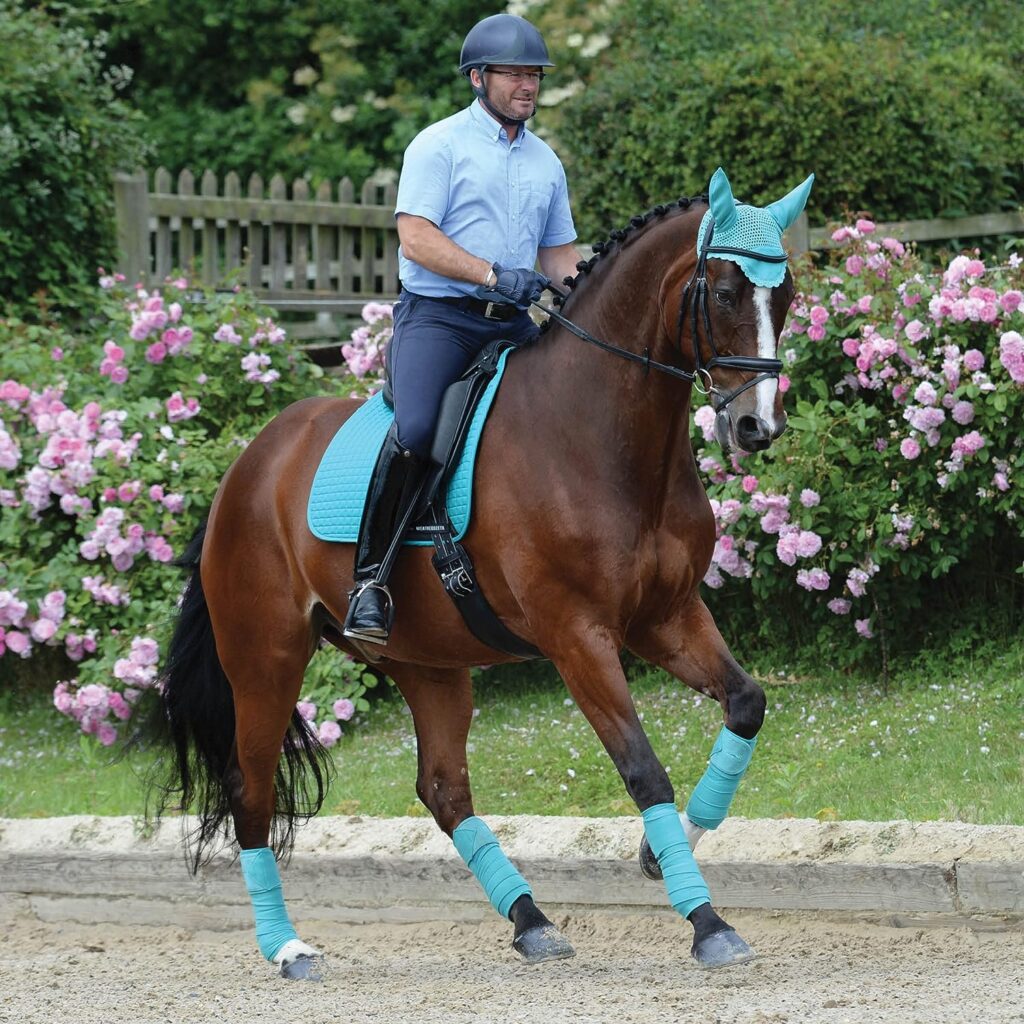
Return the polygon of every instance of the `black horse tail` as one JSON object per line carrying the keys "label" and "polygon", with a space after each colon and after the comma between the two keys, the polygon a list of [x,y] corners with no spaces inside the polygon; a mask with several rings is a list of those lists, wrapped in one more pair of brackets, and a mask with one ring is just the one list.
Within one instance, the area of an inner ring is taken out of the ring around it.
{"label": "black horse tail", "polygon": [[[206,529],[204,521],[176,565],[192,570],[180,599],[178,619],[158,683],[159,702],[142,728],[136,742],[162,750],[150,776],[150,794],[156,796],[155,818],[169,809],[193,813],[197,819],[196,827],[186,834],[187,857],[193,874],[216,850],[219,835],[230,841],[231,790],[242,781],[233,777],[231,758],[235,736],[235,708],[230,684],[218,658],[212,624],[200,576],[200,560]],[[333,770],[333,760],[297,711],[293,711],[275,777],[275,808],[269,843],[278,856],[289,854],[293,845],[295,824],[314,816],[323,805]]]}

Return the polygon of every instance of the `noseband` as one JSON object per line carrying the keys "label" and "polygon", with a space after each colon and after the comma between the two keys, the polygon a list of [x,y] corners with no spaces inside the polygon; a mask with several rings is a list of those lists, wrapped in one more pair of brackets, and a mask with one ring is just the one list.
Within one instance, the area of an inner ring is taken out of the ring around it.
{"label": "noseband", "polygon": [[[600,340],[561,314],[536,300],[532,303],[575,336],[613,354],[642,365],[646,371],[652,369],[693,384],[700,393],[708,395],[715,412],[721,411],[738,395],[766,379],[778,378],[782,369],[781,360],[756,357],[720,355],[714,344],[708,298],[706,266],[709,255],[724,254],[742,256],[765,262],[784,263],[788,256],[765,254],[746,249],[711,245],[714,228],[714,219],[709,215],[709,224],[694,271],[682,290],[679,313],[676,344],[682,356],[682,335],[686,312],[690,307],[695,369],[691,371],[651,360],[648,349],[641,355]],[[715,384],[710,372],[716,366],[750,372],[757,375],[731,391],[723,393]],[[707,362],[702,361],[699,329],[701,325],[711,357]],[[553,291],[565,300],[567,294],[552,287]]]}
{"label": "noseband", "polygon": [[[720,355],[715,347],[708,301],[707,260],[709,255],[722,254],[741,256],[768,263],[785,263],[787,255],[770,255],[740,248],[712,245],[715,224],[713,216],[708,214],[708,225],[693,274],[682,290],[677,329],[677,347],[682,355],[682,335],[685,315],[689,306],[691,317],[691,331],[695,361],[694,384],[698,391],[708,396],[716,412],[723,410],[735,397],[766,379],[778,379],[782,369],[781,360],[758,357]],[[750,372],[757,375],[731,391],[724,393],[714,384],[710,370],[716,366]],[[701,359],[700,327],[712,356],[706,363]]]}

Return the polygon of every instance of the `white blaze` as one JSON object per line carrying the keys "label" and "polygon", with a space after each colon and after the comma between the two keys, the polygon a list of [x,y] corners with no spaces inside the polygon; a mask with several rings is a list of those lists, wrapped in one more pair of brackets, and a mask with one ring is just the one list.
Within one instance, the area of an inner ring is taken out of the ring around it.
{"label": "white blaze", "polygon": [[[764,359],[775,359],[777,341],[771,319],[770,310],[771,288],[756,285],[754,292],[754,306],[757,316],[758,356]],[[759,382],[755,387],[757,400],[756,413],[766,424],[773,425],[775,421],[774,407],[776,398],[778,383],[776,378],[769,378]]]}

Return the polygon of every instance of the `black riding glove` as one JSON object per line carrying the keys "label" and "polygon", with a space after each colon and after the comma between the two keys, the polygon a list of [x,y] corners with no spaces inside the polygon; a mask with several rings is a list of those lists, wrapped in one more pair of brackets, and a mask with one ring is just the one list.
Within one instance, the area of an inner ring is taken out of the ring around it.
{"label": "black riding glove", "polygon": [[507,269],[496,263],[491,266],[497,280],[490,290],[521,308],[527,308],[532,301],[539,299],[544,290],[551,282],[546,276],[528,268]]}

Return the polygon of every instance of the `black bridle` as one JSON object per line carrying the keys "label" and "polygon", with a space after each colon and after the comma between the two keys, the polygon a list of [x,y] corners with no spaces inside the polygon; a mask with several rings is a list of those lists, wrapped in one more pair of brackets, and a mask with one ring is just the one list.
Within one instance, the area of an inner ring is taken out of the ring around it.
{"label": "black bridle", "polygon": [[[764,380],[779,377],[783,366],[780,360],[757,357],[720,355],[714,344],[708,300],[708,286],[706,266],[709,255],[720,254],[738,255],[769,263],[785,263],[788,256],[765,254],[746,249],[711,245],[714,229],[714,218],[709,216],[708,228],[692,275],[682,289],[679,312],[676,345],[683,356],[682,336],[687,308],[690,308],[695,370],[691,371],[652,360],[647,347],[641,355],[600,340],[558,312],[534,299],[532,303],[577,337],[613,354],[642,365],[646,372],[651,369],[693,384],[700,393],[708,395],[716,412],[721,410],[740,394]],[[731,391],[724,393],[716,387],[710,371],[717,366],[753,373],[757,375]],[[712,357],[705,363],[701,357],[700,327]],[[552,287],[553,291],[564,299],[566,294]]]}

